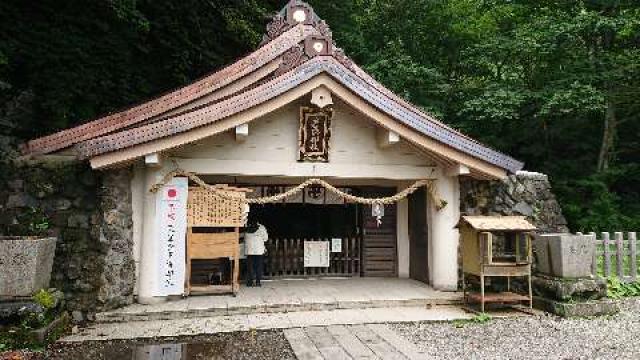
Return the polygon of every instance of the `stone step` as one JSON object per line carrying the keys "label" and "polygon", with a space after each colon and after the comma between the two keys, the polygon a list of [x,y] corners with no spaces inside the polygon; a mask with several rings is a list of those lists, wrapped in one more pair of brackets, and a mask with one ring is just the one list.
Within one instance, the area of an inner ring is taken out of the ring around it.
{"label": "stone step", "polygon": [[449,297],[441,299],[392,299],[341,301],[293,302],[284,301],[278,302],[253,303],[241,304],[229,304],[224,301],[220,301],[222,297],[200,296],[152,305],[145,305],[135,304],[125,308],[96,314],[96,323],[117,323],[135,321],[173,320],[194,318],[267,313],[282,313],[308,311],[317,311],[343,309],[399,308],[406,307],[430,308],[435,306],[448,305],[462,305],[462,297]]}
{"label": "stone step", "polygon": [[[408,322],[452,321],[458,319],[471,319],[473,315],[456,306],[437,306],[429,309],[422,307],[371,308],[365,309],[343,309],[324,311],[306,311],[283,313],[273,313],[187,318],[172,320],[138,321],[134,322],[90,324],[79,329],[77,333],[63,337],[60,342],[80,342],[93,341],[160,338],[272,329],[290,329],[316,327],[327,327],[326,331],[306,333],[292,332],[294,339],[313,334],[321,336],[311,339],[320,353],[335,354],[338,345],[347,351],[349,356],[358,359],[374,359],[379,358],[377,354],[389,347],[379,345],[380,341],[370,341],[372,348],[362,341],[383,336],[386,342],[397,348],[401,348],[400,352],[411,359],[416,351],[401,340],[388,335],[384,330],[370,324],[382,324]],[[356,333],[351,326],[367,324],[367,330]],[[335,341],[329,338],[329,333]]]}

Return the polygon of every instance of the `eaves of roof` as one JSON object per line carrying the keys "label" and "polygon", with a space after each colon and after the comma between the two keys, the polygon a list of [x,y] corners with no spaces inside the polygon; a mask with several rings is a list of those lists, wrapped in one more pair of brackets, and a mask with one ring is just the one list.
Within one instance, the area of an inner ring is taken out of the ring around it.
{"label": "eaves of roof", "polygon": [[263,84],[220,102],[177,116],[149,124],[84,141],[75,146],[83,158],[88,158],[130,147],[157,139],[170,136],[197,128],[249,109],[282,94],[322,73],[326,73],[351,91],[361,97],[369,103],[398,121],[422,134],[467,154],[514,173],[522,168],[522,163],[504,154],[489,148],[449,127],[428,117],[416,108],[389,96],[390,92],[377,83],[372,85],[370,79],[364,79],[330,56],[317,56],[294,69]]}
{"label": "eaves of roof", "polygon": [[29,141],[23,148],[24,154],[46,154],[67,148],[81,142],[118,131],[146,121],[174,109],[182,106],[216,91],[253,72],[281,55],[311,35],[317,35],[318,31],[312,26],[299,24],[240,60],[218,71],[208,75],[188,85],[117,113],[111,114],[72,128],[60,131],[53,134]]}
{"label": "eaves of roof", "polygon": [[[442,123],[429,114],[409,103],[386,88],[347,58],[333,43],[328,25],[318,17],[309,5],[299,0],[290,0],[283,10],[275,16],[268,26],[262,46],[254,52],[233,64],[184,87],[123,111],[103,117],[85,124],[28,142],[23,150],[28,154],[44,154],[75,147],[82,158],[92,158],[183,133],[209,125],[270,101],[321,74],[326,74],[343,87],[363,100],[361,107],[371,105],[399,124],[413,130],[424,139],[429,138],[436,142],[501,169],[516,172],[524,166],[521,162],[490,148]],[[319,54],[308,51],[309,40],[313,43],[318,39],[325,41],[327,52]],[[303,10],[307,16],[301,23],[295,20],[292,13]]]}

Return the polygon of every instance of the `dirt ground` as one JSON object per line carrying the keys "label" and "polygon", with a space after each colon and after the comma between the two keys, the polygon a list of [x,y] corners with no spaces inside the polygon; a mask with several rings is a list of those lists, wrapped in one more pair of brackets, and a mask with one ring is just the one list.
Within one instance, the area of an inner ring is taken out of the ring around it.
{"label": "dirt ground", "polygon": [[205,360],[227,359],[250,360],[267,360],[296,359],[282,331],[250,331],[246,332],[227,333],[189,337],[150,339],[138,341],[93,341],[78,343],[56,343],[49,346],[45,353],[25,353],[17,352],[0,355],[0,360],[39,360],[43,359],[64,360],[136,360],[161,358],[162,354],[175,353],[174,357],[183,360]]}

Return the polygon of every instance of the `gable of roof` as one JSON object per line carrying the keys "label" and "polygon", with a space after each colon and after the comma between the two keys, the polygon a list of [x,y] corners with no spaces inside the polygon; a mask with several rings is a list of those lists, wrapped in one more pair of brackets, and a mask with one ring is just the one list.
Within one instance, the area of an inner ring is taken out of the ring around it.
{"label": "gable of roof", "polygon": [[[90,158],[132,147],[199,128],[250,109],[285,93],[321,74],[326,74],[350,91],[403,125],[450,148],[510,172],[518,171],[523,167],[522,163],[480,143],[437,120],[384,87],[356,65],[333,43],[330,28],[316,16],[310,6],[300,1],[292,0],[269,24],[261,47],[243,59],[221,70],[182,88],[145,103],[82,125],[31,141],[26,146],[25,153],[48,153],[75,146],[81,158]],[[254,76],[258,71],[275,62],[274,71],[267,76]]]}
{"label": "gable of roof", "polygon": [[188,85],[117,113],[107,115],[81,125],[46,136],[29,141],[26,145],[24,152],[45,154],[69,147],[81,142],[135,125],[194,101],[214,92],[255,71],[280,56],[285,52],[302,41],[308,36],[318,34],[317,30],[311,26],[299,25],[281,34],[277,39],[258,49],[244,58],[221,70],[208,75]]}

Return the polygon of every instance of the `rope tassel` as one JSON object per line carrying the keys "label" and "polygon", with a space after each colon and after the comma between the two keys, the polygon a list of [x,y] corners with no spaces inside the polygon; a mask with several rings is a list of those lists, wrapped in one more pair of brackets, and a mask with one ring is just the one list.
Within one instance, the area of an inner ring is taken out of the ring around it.
{"label": "rope tassel", "polygon": [[[264,197],[242,199],[246,204],[257,204],[278,203],[302,191],[309,186],[318,185],[333,193],[349,202],[370,205],[378,204],[381,206],[398,202],[424,186],[427,190],[429,197],[438,211],[445,207],[447,203],[439,197],[436,186],[435,180],[429,179],[419,180],[403,190],[392,196],[379,198],[366,198],[353,195],[340,190],[324,180],[316,178],[311,178],[285,192],[276,195]],[[216,196],[223,198],[228,198],[221,191],[219,186],[207,184],[203,180],[193,173],[185,171],[181,169],[176,169],[165,175],[162,181],[152,186],[150,191],[154,193],[156,192],[173,178],[179,176],[188,178],[198,185],[206,189],[211,192]]]}

